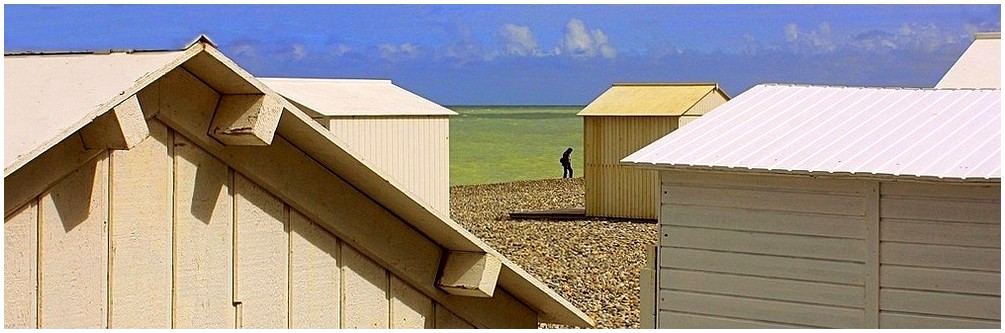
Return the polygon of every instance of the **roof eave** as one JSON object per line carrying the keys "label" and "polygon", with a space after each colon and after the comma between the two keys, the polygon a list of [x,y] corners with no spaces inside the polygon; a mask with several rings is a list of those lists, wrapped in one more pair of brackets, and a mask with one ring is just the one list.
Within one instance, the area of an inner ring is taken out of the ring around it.
{"label": "roof eave", "polygon": [[620,161],[620,165],[642,169],[659,170],[700,171],[736,173],[749,173],[771,175],[806,176],[810,177],[856,179],[885,180],[925,182],[954,183],[983,184],[1000,184],[1001,177],[968,177],[964,178],[956,177],[947,177],[927,175],[894,174],[869,172],[825,171],[793,170],[738,167],[677,164],[666,164],[643,162]]}

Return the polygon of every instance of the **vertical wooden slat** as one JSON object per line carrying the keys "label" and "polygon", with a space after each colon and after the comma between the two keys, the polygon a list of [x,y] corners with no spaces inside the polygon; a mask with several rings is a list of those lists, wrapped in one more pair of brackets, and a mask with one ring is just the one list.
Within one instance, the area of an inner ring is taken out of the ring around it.
{"label": "vertical wooden slat", "polygon": [[290,215],[292,237],[291,272],[291,303],[290,314],[291,328],[340,328],[339,316],[341,280],[337,254],[339,245],[338,239],[293,209]]}
{"label": "vertical wooden slat", "polygon": [[387,272],[380,266],[356,250],[342,242],[341,249],[343,267],[344,291],[341,304],[343,313],[343,328],[362,328],[377,329],[389,327],[389,302],[387,288],[389,283]]}
{"label": "vertical wooden slat", "polygon": [[242,303],[241,328],[286,328],[288,315],[288,239],[286,224],[288,220],[284,203],[240,174],[235,174],[236,215],[237,275],[236,299]]}
{"label": "vertical wooden slat", "polygon": [[438,303],[435,303],[435,329],[472,329],[475,327],[467,322]]}
{"label": "vertical wooden slat", "polygon": [[111,160],[112,180],[110,235],[111,249],[110,286],[110,328],[171,328],[172,262],[172,162],[168,152],[168,129],[158,121],[152,121],[147,124],[151,136],[132,149],[113,151]]}
{"label": "vertical wooden slat", "polygon": [[865,210],[864,215],[866,248],[865,269],[865,328],[880,328],[879,315],[880,261],[880,185],[878,181],[864,181],[864,201],[863,206]]}
{"label": "vertical wooden slat", "polygon": [[390,281],[391,285],[390,291],[391,297],[391,328],[410,328],[414,329],[433,328],[433,301],[420,292],[399,279],[392,276]]}
{"label": "vertical wooden slat", "polygon": [[5,218],[4,227],[4,328],[35,328],[37,320],[37,281],[38,211],[37,200],[33,199]]}
{"label": "vertical wooden slat", "polygon": [[176,219],[175,232],[176,241],[175,252],[175,305],[174,324],[176,328],[235,328],[235,307],[232,303],[233,271],[233,201],[228,167],[181,135],[175,135],[175,208]]}
{"label": "vertical wooden slat", "polygon": [[40,328],[105,328],[107,324],[107,259],[108,249],[107,226],[108,156],[106,151],[79,168],[42,195],[39,203],[41,216],[40,247]]}

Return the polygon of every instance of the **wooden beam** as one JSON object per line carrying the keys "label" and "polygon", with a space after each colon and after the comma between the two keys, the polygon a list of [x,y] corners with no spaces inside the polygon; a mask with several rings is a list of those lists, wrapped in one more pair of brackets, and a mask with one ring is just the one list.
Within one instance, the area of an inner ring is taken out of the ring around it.
{"label": "wooden beam", "polygon": [[271,144],[276,131],[283,108],[281,101],[275,95],[221,95],[210,129],[210,135],[226,145],[238,145],[261,146]]}
{"label": "wooden beam", "polygon": [[4,178],[4,199],[5,207],[3,215],[7,216],[26,203],[35,198],[60,180],[100,154],[105,149],[86,149],[83,145],[80,135],[71,135]]}
{"label": "wooden beam", "polygon": [[486,253],[450,251],[446,255],[446,259],[437,286],[447,292],[454,295],[477,297],[492,297],[496,286],[501,268],[501,261],[494,255]]}
{"label": "wooden beam", "polygon": [[109,149],[124,150],[131,149],[150,135],[148,127],[136,95],[132,95],[121,103],[112,108],[112,110],[96,118],[93,122],[82,129],[80,134],[86,149]]}

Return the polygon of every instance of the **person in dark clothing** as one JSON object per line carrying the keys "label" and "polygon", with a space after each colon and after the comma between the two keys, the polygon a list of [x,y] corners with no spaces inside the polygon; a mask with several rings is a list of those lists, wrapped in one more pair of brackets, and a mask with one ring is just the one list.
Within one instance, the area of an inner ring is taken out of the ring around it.
{"label": "person in dark clothing", "polygon": [[563,167],[563,178],[573,178],[573,170],[571,164],[570,156],[573,150],[570,146],[563,154],[560,161]]}

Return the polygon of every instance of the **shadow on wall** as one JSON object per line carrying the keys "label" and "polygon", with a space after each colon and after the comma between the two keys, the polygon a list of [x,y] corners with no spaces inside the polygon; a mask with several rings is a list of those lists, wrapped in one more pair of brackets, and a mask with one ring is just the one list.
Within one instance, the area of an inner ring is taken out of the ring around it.
{"label": "shadow on wall", "polygon": [[[56,184],[48,193],[62,222],[64,231],[68,233],[82,223],[87,220],[91,213],[104,209],[104,207],[91,208],[94,196],[104,196],[107,191],[105,180],[97,176],[98,168],[98,163],[107,163],[107,153],[99,155],[85,164]],[[102,199],[99,203],[105,203]]]}

